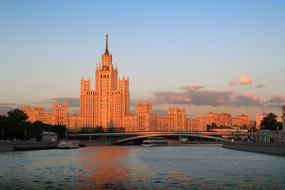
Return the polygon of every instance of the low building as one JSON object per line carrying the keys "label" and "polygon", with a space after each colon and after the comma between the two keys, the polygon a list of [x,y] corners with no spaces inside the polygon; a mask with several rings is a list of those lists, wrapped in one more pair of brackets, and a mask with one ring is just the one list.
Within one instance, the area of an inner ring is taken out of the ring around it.
{"label": "low building", "polygon": [[56,142],[58,138],[57,134],[53,132],[45,131],[42,133],[42,141],[45,142]]}
{"label": "low building", "polygon": [[284,143],[285,141],[285,133],[284,133],[281,131],[266,130],[262,129],[264,130],[259,130],[258,133],[258,141],[264,143]]}

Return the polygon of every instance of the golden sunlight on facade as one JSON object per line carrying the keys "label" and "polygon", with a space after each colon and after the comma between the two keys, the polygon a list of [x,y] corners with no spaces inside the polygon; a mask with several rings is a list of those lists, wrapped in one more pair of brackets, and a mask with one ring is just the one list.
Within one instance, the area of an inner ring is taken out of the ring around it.
{"label": "golden sunlight on facade", "polygon": [[53,125],[64,125],[68,126],[69,122],[69,119],[72,119],[72,115],[70,118],[68,115],[67,106],[64,102],[62,105],[60,105],[56,102],[55,102],[52,110],[50,113],[46,114],[43,108],[37,107],[33,108],[29,106],[25,106],[23,107],[23,111],[25,112],[28,117],[28,121],[33,122],[37,121],[41,121],[41,122]]}
{"label": "golden sunlight on facade", "polygon": [[104,53],[101,58],[102,63],[97,64],[96,69],[96,86],[95,90],[91,90],[91,81],[89,80],[81,79],[80,101],[80,105],[81,127],[93,127],[100,126],[104,128],[110,128],[108,127],[118,128],[122,128],[122,122],[123,118],[129,115],[130,98],[129,91],[129,80],[125,77],[119,78],[118,74],[118,70],[117,65],[114,69],[112,62],[112,56],[109,52],[108,47],[108,33],[106,36],[106,48]]}
{"label": "golden sunlight on facade", "polygon": [[219,114],[210,112],[203,117],[191,118],[187,118],[186,111],[184,108],[169,108],[166,116],[154,115],[151,103],[141,102],[136,105],[136,110],[134,116],[130,112],[130,103],[129,80],[127,77],[119,77],[117,65],[114,67],[112,63],[112,56],[108,48],[108,33],[106,36],[106,47],[105,51],[101,57],[101,62],[96,65],[96,72],[95,89],[91,89],[91,80],[82,78],[80,85],[80,115],[74,114],[68,116],[68,108],[66,104],[59,105],[55,102],[51,113],[46,114],[43,108],[32,108],[26,105],[23,109],[28,117],[30,122],[40,121],[44,123],[55,125],[66,125],[70,130],[75,130],[86,127],[94,128],[100,126],[106,129],[112,128],[116,132],[132,132],[165,131],[191,131],[196,132],[209,130],[208,126],[213,124],[217,126],[235,130],[238,128],[251,128],[256,124],[245,115],[240,115],[234,119],[230,114],[226,113]]}

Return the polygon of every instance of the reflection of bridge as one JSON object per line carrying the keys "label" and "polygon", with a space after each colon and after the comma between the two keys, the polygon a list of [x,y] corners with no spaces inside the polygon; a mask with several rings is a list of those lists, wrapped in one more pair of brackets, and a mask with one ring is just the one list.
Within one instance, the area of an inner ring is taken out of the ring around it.
{"label": "reflection of bridge", "polygon": [[71,139],[75,139],[88,141],[101,141],[108,142],[111,144],[123,144],[134,141],[142,141],[147,138],[150,137],[179,137],[177,138],[185,137],[189,137],[202,139],[206,139],[220,141],[228,141],[231,139],[235,139],[239,137],[249,137],[256,136],[256,133],[231,132],[129,132],[127,133],[101,133],[79,134],[69,134],[69,138]]}

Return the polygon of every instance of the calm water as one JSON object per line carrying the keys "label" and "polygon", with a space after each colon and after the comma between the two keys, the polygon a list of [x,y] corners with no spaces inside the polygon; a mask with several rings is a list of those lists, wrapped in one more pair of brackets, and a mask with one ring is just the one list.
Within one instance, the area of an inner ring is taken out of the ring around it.
{"label": "calm water", "polygon": [[0,189],[7,189],[85,189],[95,188],[110,189],[208,189],[285,189],[285,157],[281,157],[254,153],[229,150],[217,147],[161,147],[147,148],[135,146],[126,146],[122,147],[118,146],[108,147],[88,147],[75,150],[53,150],[20,152],[0,153]]}

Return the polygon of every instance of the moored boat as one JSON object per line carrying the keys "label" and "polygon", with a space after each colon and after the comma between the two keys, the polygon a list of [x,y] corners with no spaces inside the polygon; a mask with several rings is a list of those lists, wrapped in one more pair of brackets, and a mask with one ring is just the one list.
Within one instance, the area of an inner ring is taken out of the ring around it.
{"label": "moored boat", "polygon": [[79,143],[76,141],[63,140],[61,141],[60,142],[57,147],[59,149],[74,149],[79,148]]}
{"label": "moored boat", "polygon": [[166,146],[168,145],[167,140],[163,137],[150,137],[145,140],[143,142],[142,146],[146,147],[161,146]]}

